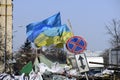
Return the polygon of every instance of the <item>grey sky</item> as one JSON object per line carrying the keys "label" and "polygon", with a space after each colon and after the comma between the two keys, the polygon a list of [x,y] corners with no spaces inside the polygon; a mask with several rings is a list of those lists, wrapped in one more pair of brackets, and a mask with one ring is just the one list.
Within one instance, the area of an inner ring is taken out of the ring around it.
{"label": "grey sky", "polygon": [[[63,24],[68,24],[68,21],[67,21],[69,18],[72,25],[73,31],[75,35],[82,36],[86,40],[88,44],[87,49],[94,51],[102,50],[106,49],[110,47],[109,42],[108,43],[109,38],[108,34],[105,33],[107,32],[105,26],[106,25],[108,25],[111,21],[113,19],[120,19],[120,1],[118,0],[14,0],[13,3],[14,4],[13,11],[13,29],[14,31],[17,30],[17,32],[14,32],[13,36],[14,36],[13,44],[14,46],[14,50],[18,50],[21,45],[24,44],[26,38],[26,34],[25,29],[26,31],[26,25],[30,23],[35,22],[41,21],[46,18],[51,16],[56,13],[59,12],[61,13],[62,23]],[[23,26],[21,27],[18,26]]]}

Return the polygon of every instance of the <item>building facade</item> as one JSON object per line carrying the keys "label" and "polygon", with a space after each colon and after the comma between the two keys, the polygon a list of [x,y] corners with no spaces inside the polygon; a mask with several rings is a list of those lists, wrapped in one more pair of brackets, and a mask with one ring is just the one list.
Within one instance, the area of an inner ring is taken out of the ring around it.
{"label": "building facade", "polygon": [[7,56],[8,54],[12,54],[12,31],[13,27],[12,20],[12,15],[13,7],[12,0],[0,0],[0,56],[3,56],[6,51]]}
{"label": "building facade", "polygon": [[114,49],[110,49],[109,52],[109,64],[112,64],[117,66],[110,66],[113,67],[119,67],[120,63],[120,48],[112,48]]}

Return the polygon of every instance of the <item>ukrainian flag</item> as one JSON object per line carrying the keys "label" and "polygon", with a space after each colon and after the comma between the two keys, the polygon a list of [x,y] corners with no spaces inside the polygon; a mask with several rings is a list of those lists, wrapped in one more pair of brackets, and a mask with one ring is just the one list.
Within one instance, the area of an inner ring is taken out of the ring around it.
{"label": "ukrainian flag", "polygon": [[48,29],[56,26],[57,27],[61,25],[61,21],[60,12],[58,12],[58,13],[40,22],[30,23],[30,24],[26,26],[26,31],[28,40],[30,40],[31,42],[35,42],[34,41],[38,35],[42,33],[44,31]]}
{"label": "ukrainian flag", "polygon": [[58,13],[49,18],[41,22],[39,22],[40,24],[33,25],[35,24],[33,23],[27,26],[28,30],[27,28],[28,41],[29,39],[32,43],[33,41],[37,48],[44,46],[48,46],[52,44],[56,45],[58,47],[63,47],[63,46],[66,42],[68,39],[69,38],[73,36],[72,32],[70,30],[67,26],[68,25],[63,24],[65,25],[61,25],[61,22],[60,13]]}

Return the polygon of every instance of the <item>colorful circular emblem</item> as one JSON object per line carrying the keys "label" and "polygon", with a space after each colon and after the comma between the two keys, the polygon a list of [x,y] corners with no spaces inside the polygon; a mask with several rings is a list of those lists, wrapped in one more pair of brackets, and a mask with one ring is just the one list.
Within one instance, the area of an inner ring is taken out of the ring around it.
{"label": "colorful circular emblem", "polygon": [[77,54],[81,53],[82,52],[86,49],[87,43],[86,42],[82,37],[78,36],[74,36],[72,37],[68,40],[66,44],[66,48],[71,52]]}

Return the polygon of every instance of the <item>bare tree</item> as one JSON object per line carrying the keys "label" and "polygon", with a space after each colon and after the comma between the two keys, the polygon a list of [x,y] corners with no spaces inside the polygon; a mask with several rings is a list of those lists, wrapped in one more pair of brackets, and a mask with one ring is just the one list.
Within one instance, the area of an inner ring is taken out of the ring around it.
{"label": "bare tree", "polygon": [[55,61],[62,62],[62,63],[66,62],[66,53],[63,48],[58,48],[54,45],[50,45],[52,46],[46,47],[47,48],[44,54],[47,58],[53,61]]}
{"label": "bare tree", "polygon": [[108,66],[109,62],[109,49],[105,49],[107,50],[104,50],[103,54],[99,56],[102,56],[104,60],[104,65],[105,63],[104,67],[107,68],[109,65]]}
{"label": "bare tree", "polygon": [[111,23],[109,23],[111,24],[106,26],[108,34],[111,36],[110,43],[114,48],[117,47],[119,47],[120,45],[119,46],[120,42],[120,20],[117,20],[113,19]]}
{"label": "bare tree", "polygon": [[21,50],[22,50],[26,53],[28,53],[32,52],[32,47],[31,43],[27,38],[25,42],[21,47],[20,46]]}

